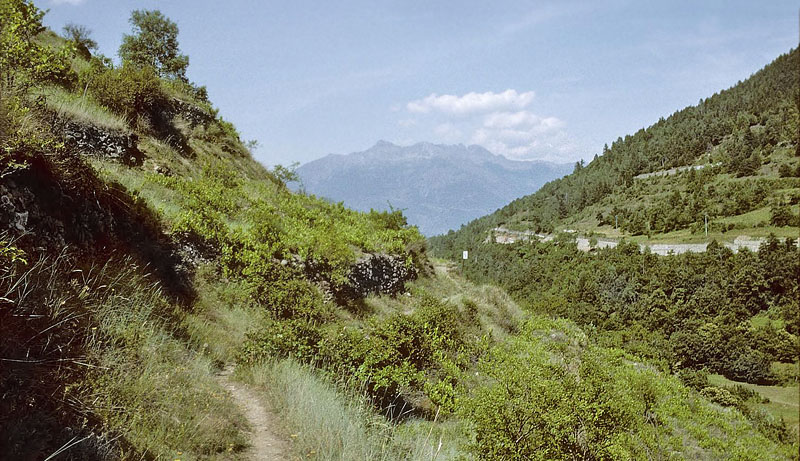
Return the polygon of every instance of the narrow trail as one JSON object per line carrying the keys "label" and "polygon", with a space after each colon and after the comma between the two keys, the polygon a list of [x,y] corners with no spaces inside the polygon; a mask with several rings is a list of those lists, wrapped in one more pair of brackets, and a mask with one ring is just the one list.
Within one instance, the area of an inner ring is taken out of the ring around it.
{"label": "narrow trail", "polygon": [[219,384],[230,392],[235,402],[243,411],[251,427],[250,440],[251,445],[244,452],[245,458],[255,461],[281,461],[289,459],[288,453],[289,449],[287,442],[277,436],[276,428],[279,424],[277,417],[267,409],[263,405],[256,394],[244,384],[232,381],[233,365],[227,365],[216,377]]}

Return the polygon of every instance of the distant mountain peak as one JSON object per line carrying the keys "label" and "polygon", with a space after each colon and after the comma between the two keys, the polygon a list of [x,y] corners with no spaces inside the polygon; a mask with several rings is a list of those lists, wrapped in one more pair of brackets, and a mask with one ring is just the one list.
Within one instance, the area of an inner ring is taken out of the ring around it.
{"label": "distant mountain peak", "polygon": [[541,162],[517,161],[496,155],[479,145],[452,145],[423,142],[402,146],[381,139],[373,146],[366,150],[345,155],[327,156],[303,165],[297,170],[307,191],[337,201],[344,201],[346,205],[360,210],[387,209],[387,203],[405,210],[410,223],[418,225],[424,234],[433,235],[454,229],[474,218],[487,213],[520,196],[532,193],[547,181],[561,176],[571,171],[571,165],[560,165]]}

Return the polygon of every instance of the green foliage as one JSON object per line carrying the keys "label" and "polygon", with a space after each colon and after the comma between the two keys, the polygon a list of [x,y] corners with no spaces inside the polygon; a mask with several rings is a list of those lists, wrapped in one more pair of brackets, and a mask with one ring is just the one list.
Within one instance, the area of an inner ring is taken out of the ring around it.
{"label": "green foliage", "polygon": [[98,43],[90,37],[92,31],[85,26],[69,23],[63,27],[63,31],[66,38],[72,42],[72,44],[80,56],[87,60],[91,58],[91,50],[97,49]]}
{"label": "green foliage", "polygon": [[132,35],[125,34],[119,50],[119,54],[122,60],[131,62],[140,67],[148,67],[154,69],[160,76],[182,80],[185,79],[185,73],[189,63],[188,57],[180,53],[177,37],[178,33],[177,25],[157,10],[133,10],[129,20],[134,29]]}
{"label": "green foliage", "polygon": [[726,407],[734,407],[740,404],[741,400],[732,394],[729,390],[722,388],[710,386],[702,389],[700,393],[704,397],[710,401]]}
{"label": "green foliage", "polygon": [[311,362],[317,357],[321,333],[318,327],[304,320],[287,320],[285,321],[272,321],[249,333],[246,340],[241,349],[239,359],[239,363],[257,363],[271,358],[286,357],[292,357],[303,362]]}
{"label": "green foliage", "polygon": [[618,366],[620,361],[597,350],[587,350],[576,372],[571,372],[552,360],[547,350],[532,343],[518,343],[513,346],[493,350],[481,367],[481,371],[491,380],[491,384],[480,388],[466,403],[464,413],[474,423],[475,435],[473,451],[481,459],[615,459],[623,453],[632,454],[621,445],[624,433],[636,427],[637,417],[643,417],[646,412],[640,399],[633,398],[634,391],[625,383],[612,378],[611,370]]}
{"label": "green foliage", "polygon": [[[374,318],[362,329],[345,326],[318,327],[323,323],[311,323],[306,314],[298,312],[304,306],[319,319],[320,302],[309,293],[305,298],[293,303],[287,312],[271,313],[272,320],[250,333],[241,353],[240,361],[244,363],[256,363],[272,357],[293,357],[303,362],[314,363],[338,375],[348,376],[365,386],[366,391],[381,406],[386,406],[392,414],[403,410],[393,407],[400,396],[407,398],[416,393],[423,393],[438,410],[445,414],[454,411],[463,392],[463,374],[478,346],[476,340],[466,338],[464,327],[468,324],[455,306],[424,295],[418,302],[412,315],[396,313],[383,320]],[[288,307],[287,298],[308,292],[307,287],[279,296]],[[295,286],[297,282],[286,282],[286,287]]]}
{"label": "green foliage", "polygon": [[93,60],[91,69],[80,76],[80,85],[89,89],[90,94],[101,104],[116,113],[122,115],[132,122],[141,116],[145,117],[151,122],[161,120],[164,111],[168,109],[170,105],[169,100],[162,88],[160,80],[151,67],[139,67],[126,61],[120,68],[106,68],[99,61]]}
{"label": "green foliage", "polygon": [[700,391],[708,387],[709,387],[708,373],[705,369],[699,370],[694,370],[690,368],[684,368],[679,371],[678,375],[683,384],[688,387]]}
{"label": "green foliage", "polygon": [[3,0],[0,4],[0,88],[4,93],[20,83],[20,77],[26,77],[38,81],[47,81],[67,85],[74,81],[74,75],[71,71],[69,58],[73,50],[66,48],[56,51],[35,42],[35,37],[46,29],[41,22],[45,12],[38,9],[30,0]]}
{"label": "green foliage", "polygon": [[[770,369],[770,360],[788,360],[797,351],[790,344],[797,344],[791,321],[797,314],[789,315],[782,328],[749,328],[748,320],[773,306],[796,305],[793,299],[798,296],[800,273],[798,250],[792,240],[782,243],[773,238],[764,243],[758,253],[743,251],[735,253],[713,242],[706,253],[662,257],[641,252],[636,245],[624,244],[595,253],[581,252],[570,242],[530,243],[510,245],[485,244],[470,248],[473,257],[463,265],[464,274],[475,281],[496,283],[504,287],[523,305],[540,312],[572,319],[582,325],[598,329],[607,343],[668,364],[674,368],[702,368],[752,382],[768,382],[773,379]],[[461,256],[453,250],[451,257]]]}
{"label": "green foliage", "polygon": [[797,225],[798,221],[797,217],[793,215],[788,205],[782,200],[772,206],[771,209],[770,224],[780,227],[786,226]]}

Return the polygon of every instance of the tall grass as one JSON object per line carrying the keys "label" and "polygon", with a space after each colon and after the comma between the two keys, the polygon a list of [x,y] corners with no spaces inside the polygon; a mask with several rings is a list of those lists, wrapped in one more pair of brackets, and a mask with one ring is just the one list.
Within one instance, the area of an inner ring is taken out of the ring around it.
{"label": "tall grass", "polygon": [[87,377],[82,395],[83,401],[92,402],[92,411],[102,419],[106,427],[121,434],[139,452],[148,453],[156,457],[174,457],[181,453],[200,458],[239,449],[246,443],[241,431],[245,424],[243,417],[228,395],[213,379],[215,368],[207,357],[187,350],[186,345],[175,337],[174,328],[169,322],[179,316],[154,284],[134,265],[127,263],[118,268],[112,268],[113,276],[106,276],[107,266],[85,276],[84,284],[88,293],[94,293],[90,307],[97,326],[96,333],[90,333],[89,352],[95,356],[97,365]]}
{"label": "tall grass", "polygon": [[236,369],[236,378],[258,389],[266,402],[285,424],[286,435],[293,443],[293,452],[304,459],[325,460],[437,460],[454,459],[462,454],[458,449],[462,435],[457,422],[441,423],[418,420],[407,421],[398,425],[377,414],[356,383],[342,382],[336,383],[322,377],[309,366],[299,364],[291,359],[263,363]]}
{"label": "tall grass", "polygon": [[264,312],[263,308],[253,306],[250,292],[243,281],[220,280],[214,265],[206,264],[198,267],[194,281],[194,286],[197,292],[197,298],[192,310],[184,320],[184,326],[195,348],[202,351],[219,364],[233,362],[239,347],[243,344],[246,334],[254,325],[258,324]]}
{"label": "tall grass", "polygon": [[22,446],[36,438],[31,435],[42,430],[42,415],[20,422],[12,434],[0,434],[0,452],[5,442],[21,448],[17,455],[52,452],[63,446],[62,456],[68,459],[86,459],[116,455],[123,458],[184,459],[214,459],[242,449],[246,442],[242,430],[247,423],[227,393],[214,380],[215,368],[211,360],[188,349],[175,328],[182,313],[162,295],[160,289],[144,271],[130,260],[112,260],[103,264],[83,267],[65,253],[58,257],[41,259],[25,270],[4,270],[0,286],[3,302],[11,306],[12,314],[0,329],[0,357],[28,362],[22,367],[0,369],[0,374],[7,383],[20,383],[11,391],[18,404],[11,402],[10,411],[21,412],[26,400],[35,401],[38,407],[59,409],[48,424],[80,428],[79,433],[117,442],[106,448],[106,455],[84,454],[85,442],[70,445],[74,435],[71,431],[53,431],[40,445]]}
{"label": "tall grass", "polygon": [[113,113],[97,103],[90,96],[73,93],[63,88],[55,86],[51,86],[38,89],[38,94],[44,96],[48,107],[66,118],[76,122],[88,124],[107,129],[126,133],[130,131],[128,122],[123,118]]}

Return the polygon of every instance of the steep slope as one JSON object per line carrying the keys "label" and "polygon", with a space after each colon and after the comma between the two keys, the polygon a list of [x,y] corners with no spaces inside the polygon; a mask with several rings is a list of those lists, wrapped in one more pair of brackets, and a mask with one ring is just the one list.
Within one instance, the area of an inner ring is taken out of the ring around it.
{"label": "steep slope", "polygon": [[[308,195],[291,193],[279,176],[255,163],[233,127],[212,108],[203,88],[133,61],[114,67],[106,59],[73,52],[74,45],[41,28],[41,11],[25,0],[0,1],[0,57],[3,89],[0,98],[0,451],[8,459],[238,459],[265,454],[248,434],[265,432],[284,442],[291,458],[333,459],[497,459],[643,458],[646,454],[662,458],[790,459],[793,448],[736,408],[723,409],[669,375],[669,367],[601,345],[572,322],[525,312],[498,287],[476,285],[461,278],[453,265],[430,262],[423,239],[399,211],[360,213]],[[262,425],[264,408],[272,408],[280,424]],[[253,397],[272,405],[241,405]]]}
{"label": "steep slope", "polygon": [[479,146],[447,145],[420,143],[409,146],[398,146],[381,140],[368,150],[344,155],[330,155],[300,166],[297,171],[307,192],[338,201],[343,201],[347,206],[363,211],[388,209],[389,205],[404,212],[411,224],[418,226],[424,235],[440,234],[493,211],[514,198],[533,192],[546,182],[570,172],[571,166],[540,162],[513,161],[491,153]]}
{"label": "steep slope", "polygon": [[453,235],[434,240],[434,244],[461,241],[460,246],[485,239],[492,228],[502,226],[514,229],[544,232],[566,229],[615,237],[644,235],[675,241],[705,241],[705,218],[710,221],[709,236],[729,240],[739,235],[793,235],[800,198],[797,95],[800,88],[800,52],[796,49],[781,56],[748,79],[631,135],[620,137],[591,162],[565,178],[550,182],[536,193],[515,200],[493,214],[477,219]]}

